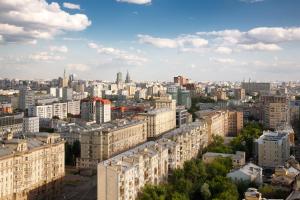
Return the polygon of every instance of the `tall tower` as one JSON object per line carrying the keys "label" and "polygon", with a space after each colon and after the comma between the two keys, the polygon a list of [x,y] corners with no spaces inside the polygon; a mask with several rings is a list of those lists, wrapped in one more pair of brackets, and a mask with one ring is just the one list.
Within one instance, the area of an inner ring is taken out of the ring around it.
{"label": "tall tower", "polygon": [[131,83],[131,79],[128,71],[127,71],[125,83]]}
{"label": "tall tower", "polygon": [[122,77],[122,73],[120,72],[118,72],[117,75],[116,83],[119,84],[123,82]]}
{"label": "tall tower", "polygon": [[63,87],[68,87],[68,84],[69,80],[66,74],[66,70],[64,68],[64,71],[62,83],[62,87],[65,88]]}

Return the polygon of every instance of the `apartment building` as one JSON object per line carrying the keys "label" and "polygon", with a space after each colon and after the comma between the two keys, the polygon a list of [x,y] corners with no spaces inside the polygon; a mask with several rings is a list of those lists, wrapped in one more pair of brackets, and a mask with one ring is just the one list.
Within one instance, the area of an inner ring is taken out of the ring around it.
{"label": "apartment building", "polygon": [[282,166],[288,160],[290,156],[290,143],[289,134],[286,132],[278,132],[264,131],[262,136],[261,136],[257,139],[258,151],[258,165],[267,168],[274,168],[278,166]]}
{"label": "apartment building", "polygon": [[53,105],[31,105],[33,106],[29,106],[28,111],[28,116],[32,117],[36,117],[35,116],[40,118],[41,119],[50,119],[54,116],[53,113]]}
{"label": "apartment building", "polygon": [[176,111],[175,109],[165,108],[159,108],[161,109],[157,109],[149,110],[144,113],[139,113],[137,117],[139,119],[148,121],[147,122],[147,137],[150,138],[154,138],[159,136],[164,133],[173,129],[176,128]]}
{"label": "apartment building", "polygon": [[79,101],[73,100],[75,101],[68,101],[67,104],[68,108],[67,106],[67,113],[73,115],[80,115],[80,101]]}
{"label": "apartment building", "polygon": [[213,111],[210,110],[206,111],[201,111],[197,113],[200,118],[201,119],[205,120],[208,125],[208,132],[209,142],[212,141],[212,137],[215,135],[219,136],[224,137],[227,135],[228,131],[228,111]]}
{"label": "apartment building", "polygon": [[[183,166],[184,162],[193,158],[197,157],[200,151],[206,147],[207,147],[208,143],[208,127],[206,123],[202,121],[197,121],[191,123],[169,132],[163,135],[162,138],[164,138],[172,141],[175,142],[177,150],[175,152],[175,149],[170,148],[170,154],[176,153],[176,158],[177,159],[169,159],[171,162],[168,164],[174,166],[168,168],[173,169]],[[175,155],[170,155],[171,157]]]}
{"label": "apartment building", "polygon": [[234,91],[234,96],[236,100],[245,100],[246,96],[246,94],[245,89],[241,88],[235,88]]}
{"label": "apartment building", "polygon": [[265,95],[261,96],[260,100],[262,103],[263,117],[263,124],[265,128],[272,129],[276,129],[277,127],[285,125],[289,120],[289,108],[288,104],[289,104],[288,100],[286,96]]}
{"label": "apartment building", "polygon": [[147,141],[147,125],[146,121],[136,120],[131,120],[131,121],[123,119],[104,124],[93,130],[89,130],[82,132],[80,140],[81,144],[81,157],[77,161],[77,168],[83,168],[96,169],[98,163],[120,153]]}
{"label": "apartment building", "polygon": [[23,119],[23,132],[26,133],[35,133],[39,132],[39,117],[26,117],[24,118]]}
{"label": "apartment building", "polygon": [[220,110],[217,111],[213,110],[204,110],[196,113],[199,118],[202,119],[206,121],[208,125],[208,129],[209,141],[211,141],[213,136],[215,135],[223,137],[228,136],[235,136],[239,134],[243,127],[243,113],[238,111]]}
{"label": "apartment building", "polygon": [[25,139],[15,139],[10,136],[12,135],[7,135],[6,139],[1,142],[0,153],[0,199],[4,200],[45,199],[55,199],[55,196],[61,188],[61,180],[64,176],[65,172],[64,159],[64,141],[60,139],[59,135],[46,133],[35,133],[37,134],[30,135]]}
{"label": "apartment building", "polygon": [[184,162],[197,156],[199,151],[207,145],[207,127],[206,123],[197,121],[167,133],[163,135],[163,137],[157,140],[145,143],[133,149],[127,151],[98,164],[98,169],[97,200],[135,200],[139,191],[147,184],[159,184],[165,182],[170,171],[179,167],[182,167]]}
{"label": "apartment building", "polygon": [[29,88],[26,87],[19,90],[19,103],[18,108],[24,111],[30,107],[28,106],[34,105],[35,92]]}
{"label": "apartment building", "polygon": [[81,119],[82,119],[86,121],[96,121],[96,123],[101,124],[107,122],[109,122],[111,119],[111,103],[109,100],[96,97],[92,98],[88,98],[81,100]]}
{"label": "apartment building", "polygon": [[244,123],[243,122],[243,112],[237,111],[228,111],[228,134],[226,135],[233,137],[237,136],[241,131],[243,128]]}
{"label": "apartment building", "polygon": [[255,92],[260,93],[269,93],[271,91],[272,87],[271,88],[271,83],[257,82],[252,82],[248,81],[250,82],[242,82],[242,88],[246,90],[244,91],[248,94],[251,94]]}
{"label": "apartment building", "polygon": [[67,103],[53,103],[53,116],[55,116],[59,118],[60,119],[66,119],[67,117],[68,106]]}
{"label": "apartment building", "polygon": [[14,135],[22,132],[23,128],[23,118],[24,114],[22,113],[15,113],[11,114],[4,114],[0,115],[0,137],[4,135],[5,133],[9,132],[13,134]]}

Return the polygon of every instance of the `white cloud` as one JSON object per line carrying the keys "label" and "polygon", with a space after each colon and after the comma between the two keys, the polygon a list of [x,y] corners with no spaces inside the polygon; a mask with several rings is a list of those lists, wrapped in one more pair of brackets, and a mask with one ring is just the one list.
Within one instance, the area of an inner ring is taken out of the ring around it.
{"label": "white cloud", "polygon": [[97,53],[107,56],[108,56],[117,61],[123,61],[131,65],[140,65],[148,61],[145,57],[127,52],[116,48],[109,47],[105,47],[101,45],[99,45],[95,43],[88,43],[88,47],[97,51]]}
{"label": "white cloud", "polygon": [[216,53],[223,54],[231,54],[232,53],[232,49],[228,47],[223,47],[222,46],[218,47],[215,51]]}
{"label": "white cloud", "polygon": [[90,69],[87,65],[83,64],[68,64],[67,69],[68,67],[68,70],[80,71],[81,72],[88,71]]}
{"label": "white cloud", "polygon": [[31,60],[38,61],[55,61],[62,60],[65,58],[60,56],[59,56],[52,53],[46,52],[40,52],[32,54],[27,57]]}
{"label": "white cloud", "polygon": [[49,39],[53,37],[66,31],[80,31],[86,29],[91,23],[86,15],[82,14],[69,14],[68,12],[61,10],[59,4],[54,2],[49,3],[45,0],[0,0],[0,17],[1,21],[0,26],[0,33],[3,37],[5,42],[28,42],[33,41],[39,39]]}
{"label": "white cloud", "polygon": [[200,36],[188,35],[180,36],[174,39],[166,38],[153,37],[149,35],[144,35],[140,34],[138,35],[139,41],[140,43],[145,44],[149,44],[159,48],[178,48],[179,50],[184,52],[189,51],[195,51],[195,52],[200,48],[202,48],[208,45],[208,41],[204,39],[199,37]]}
{"label": "white cloud", "polygon": [[136,4],[142,5],[145,4],[151,4],[152,0],[117,0],[117,2],[122,2]]}
{"label": "white cloud", "polygon": [[209,60],[216,63],[223,64],[231,64],[235,63],[235,60],[230,58],[210,58]]}
{"label": "white cloud", "polygon": [[66,2],[64,2],[63,5],[65,8],[71,9],[75,9],[80,10],[80,5]]}
{"label": "white cloud", "polygon": [[63,53],[67,53],[68,52],[68,48],[65,46],[50,46],[50,51],[55,52]]}
{"label": "white cloud", "polygon": [[277,44],[268,44],[260,43],[257,43],[253,44],[242,44],[238,46],[245,50],[251,50],[249,51],[253,50],[268,51],[276,51],[281,50],[281,46],[280,48]]}

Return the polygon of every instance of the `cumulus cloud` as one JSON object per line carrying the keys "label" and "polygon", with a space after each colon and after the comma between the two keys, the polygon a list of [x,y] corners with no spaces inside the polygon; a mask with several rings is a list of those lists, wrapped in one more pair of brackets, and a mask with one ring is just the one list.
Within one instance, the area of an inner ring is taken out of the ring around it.
{"label": "cumulus cloud", "polygon": [[87,71],[90,69],[87,65],[83,64],[68,64],[67,69],[68,67],[68,70],[78,71],[82,72]]}
{"label": "cumulus cloud", "polygon": [[86,15],[82,14],[71,14],[61,9],[59,4],[55,2],[48,3],[46,0],[1,0],[0,3],[0,35],[2,35],[4,41],[9,43],[22,42],[30,42],[34,41],[38,39],[48,39],[52,38],[57,35],[63,33],[67,31],[80,31],[86,29],[91,23]]}
{"label": "cumulus cloud", "polygon": [[80,10],[80,5],[66,2],[64,2],[63,5],[63,7],[70,9]]}
{"label": "cumulus cloud", "polygon": [[135,4],[143,5],[144,4],[151,4],[152,0],[117,0],[117,2],[121,2]]}
{"label": "cumulus cloud", "polygon": [[232,53],[232,49],[228,47],[223,47],[222,46],[218,47],[215,51],[216,53],[223,54],[231,54]]}
{"label": "cumulus cloud", "polygon": [[238,46],[245,50],[251,50],[249,51],[253,50],[268,51],[276,51],[281,50],[281,46],[280,48],[277,44],[268,44],[260,43],[257,43],[253,44],[242,44]]}
{"label": "cumulus cloud", "polygon": [[50,46],[50,51],[55,52],[63,53],[67,53],[68,52],[68,48],[65,46]]}
{"label": "cumulus cloud", "polygon": [[32,54],[27,57],[31,60],[38,61],[45,61],[49,62],[54,61],[62,60],[65,58],[58,55],[52,54],[54,53],[44,52],[39,52],[37,53]]}
{"label": "cumulus cloud", "polygon": [[210,58],[209,60],[216,63],[223,64],[231,64],[235,63],[235,60],[230,58]]}
{"label": "cumulus cloud", "polygon": [[194,35],[188,35],[180,36],[174,39],[154,37],[149,35],[144,35],[140,34],[138,35],[139,41],[140,43],[145,44],[149,44],[159,48],[177,48],[182,51],[195,51],[196,49],[204,47],[208,45],[208,41],[204,39]]}
{"label": "cumulus cloud", "polygon": [[108,56],[117,61],[123,61],[131,65],[140,65],[143,63],[147,62],[147,60],[145,57],[127,52],[116,48],[108,47],[104,47],[103,45],[99,45],[95,43],[88,43],[88,47],[97,51],[97,53],[107,56]]}

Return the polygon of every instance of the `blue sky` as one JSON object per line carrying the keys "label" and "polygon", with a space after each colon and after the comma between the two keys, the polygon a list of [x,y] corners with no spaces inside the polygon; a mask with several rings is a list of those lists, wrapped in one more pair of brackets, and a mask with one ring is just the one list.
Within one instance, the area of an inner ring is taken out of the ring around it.
{"label": "blue sky", "polygon": [[2,0],[0,4],[0,63],[1,77],[18,78],[53,78],[62,74],[64,67],[70,73],[75,73],[81,78],[87,79],[114,80],[116,72],[129,70],[135,80],[170,80],[174,75],[183,74],[197,81],[206,80],[235,80],[239,81],[249,77],[254,80],[295,80],[299,79],[300,70],[298,54],[300,47],[300,1],[296,0],[125,0],[71,0],[67,1],[9,0]]}

